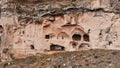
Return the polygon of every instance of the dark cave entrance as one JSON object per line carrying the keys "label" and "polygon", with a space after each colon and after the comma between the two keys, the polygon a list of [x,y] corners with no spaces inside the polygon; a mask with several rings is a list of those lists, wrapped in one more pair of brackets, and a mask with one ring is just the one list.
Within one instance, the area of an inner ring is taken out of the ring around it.
{"label": "dark cave entrance", "polygon": [[90,41],[88,33],[87,35],[86,33],[83,37],[84,41],[89,42]]}
{"label": "dark cave entrance", "polygon": [[32,50],[35,49],[34,45],[30,45],[30,47]]}
{"label": "dark cave entrance", "polygon": [[50,39],[50,35],[45,35],[45,39]]}
{"label": "dark cave entrance", "polygon": [[50,50],[62,51],[65,50],[65,47],[59,45],[51,44],[50,46]]}
{"label": "dark cave entrance", "polygon": [[3,28],[1,24],[0,27],[0,33],[3,33]]}
{"label": "dark cave entrance", "polygon": [[81,35],[79,34],[74,34],[72,37],[73,40],[80,41],[81,39]]}

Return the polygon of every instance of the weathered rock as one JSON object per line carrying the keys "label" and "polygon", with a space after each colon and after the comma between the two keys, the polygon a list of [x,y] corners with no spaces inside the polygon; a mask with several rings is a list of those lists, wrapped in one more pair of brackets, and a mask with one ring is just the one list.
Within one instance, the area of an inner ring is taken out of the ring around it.
{"label": "weathered rock", "polygon": [[23,2],[23,0],[1,0],[2,4],[1,5],[1,17],[0,26],[3,28],[0,28],[1,47],[1,51],[2,50],[7,47],[7,48],[11,48],[11,52],[13,53],[15,57],[19,58],[20,57],[24,57],[34,55],[38,53],[45,53],[49,54],[57,52],[72,51],[77,51],[91,49],[115,49],[119,50],[120,48],[120,20],[120,10],[119,5],[120,7],[120,1],[118,0],[77,0],[73,1],[69,0],[31,0],[29,1],[27,0]]}

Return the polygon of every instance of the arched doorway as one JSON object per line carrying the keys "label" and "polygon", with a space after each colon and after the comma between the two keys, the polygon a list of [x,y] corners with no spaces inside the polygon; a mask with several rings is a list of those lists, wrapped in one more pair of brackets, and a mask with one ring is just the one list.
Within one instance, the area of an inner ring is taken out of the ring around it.
{"label": "arched doorway", "polygon": [[62,32],[58,34],[57,39],[68,39],[69,37],[69,35],[67,33],[63,32]]}
{"label": "arched doorway", "polygon": [[53,44],[50,45],[50,50],[54,50],[59,51],[65,50],[65,47],[59,45]]}
{"label": "arched doorway", "polygon": [[89,42],[90,41],[89,36],[88,34],[84,34],[83,37],[84,41]]}
{"label": "arched doorway", "polygon": [[79,34],[74,34],[72,37],[72,39],[76,41],[80,41],[81,39],[81,35]]}

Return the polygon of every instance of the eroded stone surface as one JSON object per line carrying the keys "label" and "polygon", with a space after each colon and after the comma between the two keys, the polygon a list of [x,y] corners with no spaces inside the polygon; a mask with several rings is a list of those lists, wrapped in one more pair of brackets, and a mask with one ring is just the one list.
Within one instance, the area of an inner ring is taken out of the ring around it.
{"label": "eroded stone surface", "polygon": [[[77,0],[72,2],[68,0],[63,1],[53,1],[49,4],[48,1],[39,2],[37,3],[21,2],[19,3],[15,2],[6,4],[4,2],[6,1],[2,0],[1,11],[2,11],[1,15],[0,28],[0,33],[1,41],[1,47],[2,49],[7,48],[11,48],[11,52],[17,57],[22,57],[26,55],[30,55],[38,53],[50,53],[65,51],[77,51],[89,49],[120,49],[120,22],[120,8],[118,7],[120,3],[120,1],[118,0],[113,1],[111,0]],[[15,10],[10,10],[13,9]]]}

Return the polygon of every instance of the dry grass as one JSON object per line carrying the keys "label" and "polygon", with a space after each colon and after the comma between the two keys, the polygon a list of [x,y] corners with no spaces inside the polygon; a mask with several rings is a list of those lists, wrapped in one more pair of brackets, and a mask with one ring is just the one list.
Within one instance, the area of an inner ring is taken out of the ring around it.
{"label": "dry grass", "polygon": [[10,68],[8,67],[15,68],[13,67],[17,68],[20,68],[22,66],[24,68],[28,67],[31,68],[29,67],[34,68],[48,68],[46,67],[53,68],[70,68],[68,67],[77,68],[77,67],[80,68],[78,67],[85,68],[119,68],[120,66],[120,51],[108,50],[82,50],[84,51],[70,52],[65,52],[57,53],[49,55],[44,54],[40,54],[40,56],[33,56],[26,58],[20,59],[16,59],[9,63],[11,63],[10,65],[6,65],[6,68]]}

